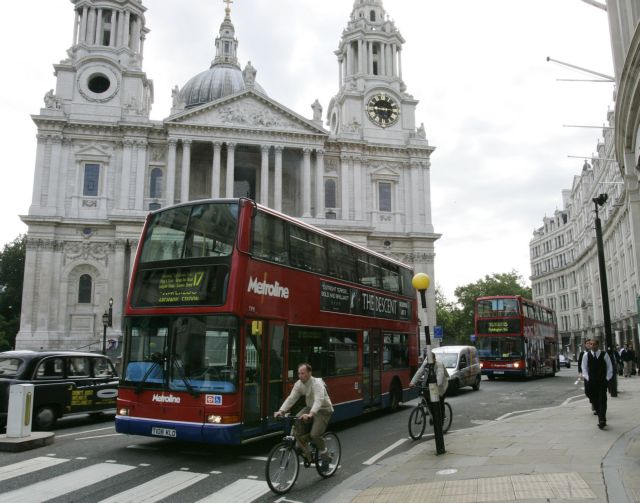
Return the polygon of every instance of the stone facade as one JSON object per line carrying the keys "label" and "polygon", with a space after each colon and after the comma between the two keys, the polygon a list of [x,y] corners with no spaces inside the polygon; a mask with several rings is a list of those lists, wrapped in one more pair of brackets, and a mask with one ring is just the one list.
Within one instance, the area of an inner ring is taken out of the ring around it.
{"label": "stone facade", "polygon": [[[56,88],[45,94],[44,107],[33,118],[38,130],[37,150],[32,205],[23,220],[28,226],[22,318],[16,348],[100,348],[103,334],[102,315],[113,298],[113,326],[106,332],[111,346],[119,340],[126,292],[142,224],[148,211],[183,201],[207,198],[245,196],[407,263],[434,278],[434,243],[440,236],[434,233],[431,217],[430,156],[434,149],[428,142],[422,126],[415,128],[415,109],[418,101],[408,94],[402,78],[402,36],[384,10],[381,0],[357,0],[336,52],[340,85],[328,108],[329,131],[322,126],[322,107],[317,100],[312,106],[313,118],[306,118],[270,98],[256,80],[257,70],[248,62],[242,70],[236,56],[238,42],[228,6],[216,42],[216,56],[210,68],[172,90],[173,108],[163,122],[148,119],[154,95],[153,83],[144,73],[142,63],[147,31],[142,0],[71,0],[75,18],[73,44],[65,59],[55,66]],[[435,302],[433,288],[427,293],[431,325],[435,325]]]}
{"label": "stone facade", "polygon": [[604,339],[602,298],[594,223],[595,219],[595,204],[592,200],[604,192],[609,196],[606,204],[597,209],[602,227],[609,301],[613,335],[615,344],[630,343],[637,338],[636,298],[639,292],[640,283],[635,258],[637,245],[632,233],[630,213],[631,207],[614,154],[613,112],[608,112],[609,126],[603,129],[603,141],[597,145],[597,156],[584,163],[581,174],[574,177],[572,189],[563,191],[563,209],[543,219],[543,226],[536,230],[530,244],[533,299],[555,310],[564,352],[574,357],[587,337],[599,335]]}

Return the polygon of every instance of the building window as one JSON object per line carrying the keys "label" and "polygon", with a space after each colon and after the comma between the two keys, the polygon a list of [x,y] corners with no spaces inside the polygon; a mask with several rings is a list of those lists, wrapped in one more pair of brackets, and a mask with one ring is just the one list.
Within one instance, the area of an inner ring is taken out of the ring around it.
{"label": "building window", "polygon": [[80,276],[78,286],[78,303],[91,303],[92,289],[92,277],[88,274],[84,274]]}
{"label": "building window", "polygon": [[388,212],[392,211],[391,190],[391,183],[385,182],[380,182],[378,185],[378,207],[379,211],[383,211]]}
{"label": "building window", "polygon": [[98,194],[100,168],[99,164],[88,163],[84,165],[84,171],[83,196],[97,196]]}
{"label": "building window", "polygon": [[376,14],[374,10],[371,10],[370,13],[370,21],[375,22],[376,20]]}
{"label": "building window", "polygon": [[160,198],[162,195],[162,189],[163,173],[160,168],[155,168],[151,171],[150,180],[149,197],[154,198]]}
{"label": "building window", "polygon": [[336,181],[333,179],[326,179],[324,183],[325,195],[325,208],[337,208],[336,201],[337,197],[336,190]]}

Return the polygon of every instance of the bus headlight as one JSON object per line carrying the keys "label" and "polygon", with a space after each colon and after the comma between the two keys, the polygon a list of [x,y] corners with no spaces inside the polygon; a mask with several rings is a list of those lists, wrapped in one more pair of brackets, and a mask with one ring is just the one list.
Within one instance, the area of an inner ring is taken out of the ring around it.
{"label": "bus headlight", "polygon": [[519,362],[516,362],[512,365],[516,368],[519,368],[520,367],[520,363]]}
{"label": "bus headlight", "polygon": [[222,416],[212,414],[207,417],[207,421],[208,423],[219,424],[222,422]]}
{"label": "bus headlight", "polygon": [[117,412],[119,416],[129,416],[129,408],[125,407],[121,407],[123,408],[119,408]]}

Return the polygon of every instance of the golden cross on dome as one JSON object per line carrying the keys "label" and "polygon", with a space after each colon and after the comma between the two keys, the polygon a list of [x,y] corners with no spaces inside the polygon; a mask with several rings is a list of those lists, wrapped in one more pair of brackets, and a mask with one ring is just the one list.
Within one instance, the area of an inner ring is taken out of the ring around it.
{"label": "golden cross on dome", "polygon": [[230,13],[230,4],[234,3],[233,2],[233,0],[223,0],[223,3],[226,3],[227,5],[225,9],[225,12],[228,16]]}

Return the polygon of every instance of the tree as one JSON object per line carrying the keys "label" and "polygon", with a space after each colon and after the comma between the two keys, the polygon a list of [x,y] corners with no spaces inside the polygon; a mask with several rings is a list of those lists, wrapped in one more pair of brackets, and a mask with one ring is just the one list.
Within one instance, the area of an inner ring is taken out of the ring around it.
{"label": "tree", "polygon": [[495,273],[491,275],[487,275],[482,279],[464,286],[457,287],[454,292],[462,312],[462,318],[461,325],[466,334],[474,334],[473,320],[474,306],[476,297],[499,295],[520,295],[526,298],[532,298],[532,293],[531,288],[524,283],[524,280],[517,271],[513,270],[508,273]]}
{"label": "tree", "polygon": [[26,235],[20,235],[12,242],[5,245],[3,250],[0,254],[0,350],[4,351],[13,348],[15,344],[15,340],[20,324],[23,279],[26,251]]}
{"label": "tree", "polygon": [[442,291],[440,286],[436,285],[435,293],[436,307],[436,316],[438,325],[443,327],[443,338],[440,344],[444,345],[469,344],[468,336],[472,332],[464,333],[462,324],[463,316],[461,309],[457,306],[455,302],[448,301]]}

